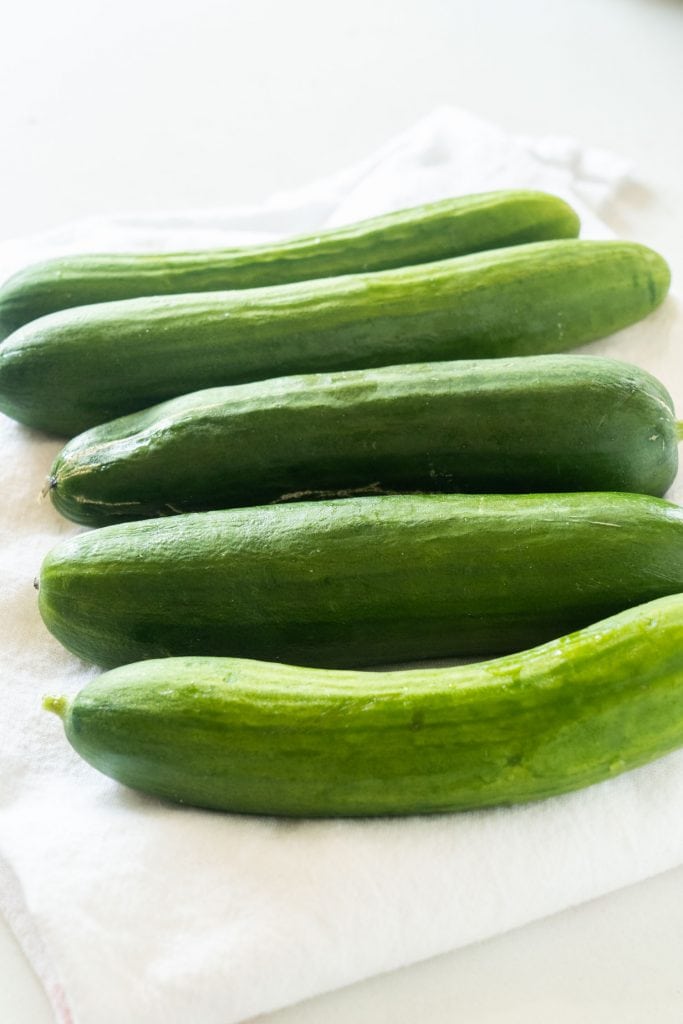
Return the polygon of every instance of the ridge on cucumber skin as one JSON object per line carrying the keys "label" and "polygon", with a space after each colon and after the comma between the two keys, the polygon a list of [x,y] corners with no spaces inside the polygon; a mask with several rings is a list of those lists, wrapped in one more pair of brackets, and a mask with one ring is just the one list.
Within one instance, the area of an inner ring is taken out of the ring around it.
{"label": "ridge on cucumber skin", "polygon": [[506,805],[546,798],[606,780],[683,746],[683,593],[638,606],[542,646],[491,661],[456,667],[373,672],[304,669],[286,665],[222,658],[173,658],[130,664],[95,678],[64,708],[61,698],[48,699],[62,715],[66,736],[77,752],[96,769],[124,784],[170,801],[230,812],[308,817],[422,814]]}

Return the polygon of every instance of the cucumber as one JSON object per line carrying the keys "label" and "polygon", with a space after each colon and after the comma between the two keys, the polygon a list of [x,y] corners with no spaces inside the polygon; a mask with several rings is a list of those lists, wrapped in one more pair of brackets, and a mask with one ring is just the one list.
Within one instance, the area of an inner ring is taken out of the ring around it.
{"label": "cucumber", "polygon": [[68,443],[54,462],[49,479],[52,502],[65,517],[92,526],[177,512],[262,504],[277,500],[392,491],[540,492],[582,490],[626,491],[662,495],[673,482],[677,467],[677,434],[672,402],[665,388],[649,374],[625,363],[599,357],[550,355],[512,359],[423,364],[277,379],[194,393],[91,429]]}
{"label": "cucumber", "polygon": [[47,555],[40,574],[39,605],[45,624],[68,649],[85,659],[107,667],[138,660],[176,655],[234,656],[338,668],[438,657],[500,653],[532,646],[639,603],[683,590],[683,509],[658,498],[619,493],[578,493],[554,495],[398,495],[297,503],[188,514],[106,527],[62,541]]}
{"label": "cucumber", "polygon": [[663,299],[669,284],[668,266],[655,252],[635,243],[562,240],[519,246],[412,267],[251,290],[129,300],[79,307],[38,319],[18,330],[0,346],[0,409],[26,424],[68,436],[108,420],[202,388],[294,374],[458,358],[526,355],[563,350],[605,335],[647,315]]}
{"label": "cucumber", "polygon": [[33,265],[13,276],[0,290],[0,338],[38,317],[66,308],[133,297],[250,288],[435,261],[482,250],[557,238],[577,237],[580,220],[570,206],[558,197],[541,192],[513,190],[451,198],[302,237],[261,246],[180,253],[79,255],[58,258]]}
{"label": "cucumber", "polygon": [[317,670],[253,661],[212,658],[170,658],[128,665],[95,678],[70,702],[65,698],[46,698],[44,705],[63,716],[67,738],[78,753],[101,772],[131,787],[178,802],[226,811],[295,816],[393,815],[461,810],[540,799],[586,786],[645,763],[683,745],[683,594],[633,608],[574,634],[525,652],[477,665],[380,673]]}

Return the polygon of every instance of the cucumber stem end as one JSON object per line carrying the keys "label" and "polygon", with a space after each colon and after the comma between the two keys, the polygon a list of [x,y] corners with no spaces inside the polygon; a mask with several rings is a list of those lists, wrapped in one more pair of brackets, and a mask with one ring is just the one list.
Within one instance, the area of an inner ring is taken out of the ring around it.
{"label": "cucumber stem end", "polygon": [[42,704],[43,708],[56,714],[61,718],[64,719],[68,705],[68,699],[64,696],[55,696],[47,695],[43,697]]}
{"label": "cucumber stem end", "polygon": [[43,487],[40,492],[40,499],[44,500],[51,490],[56,489],[58,481],[56,476],[54,474],[50,474],[46,479]]}

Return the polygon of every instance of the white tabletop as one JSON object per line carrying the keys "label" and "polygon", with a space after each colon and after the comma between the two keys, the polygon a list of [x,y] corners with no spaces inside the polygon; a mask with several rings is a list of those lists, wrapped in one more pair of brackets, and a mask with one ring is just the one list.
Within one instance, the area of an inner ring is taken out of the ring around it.
{"label": "white tabletop", "polygon": [[[622,235],[654,245],[669,259],[679,291],[683,275],[683,4],[678,0],[466,0],[348,0],[343,4],[295,0],[197,0],[191,5],[175,0],[62,1],[27,0],[5,12],[0,80],[4,103],[0,109],[3,150],[0,197],[0,239],[96,213],[244,204],[347,165],[439,104],[464,106],[516,132],[570,135],[629,157],[648,188],[633,189],[633,213],[627,222],[611,222]],[[533,1024],[679,1022],[682,1018],[683,868],[483,943],[258,1019],[265,1024],[364,1024],[465,1021],[469,1024]],[[41,1024],[52,1020],[47,1001],[9,931],[0,922],[0,1020],[9,1024]]]}

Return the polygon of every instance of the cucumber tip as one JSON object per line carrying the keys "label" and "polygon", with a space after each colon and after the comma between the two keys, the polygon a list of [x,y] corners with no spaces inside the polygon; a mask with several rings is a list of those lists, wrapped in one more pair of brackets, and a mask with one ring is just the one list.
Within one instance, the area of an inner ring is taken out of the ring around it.
{"label": "cucumber tip", "polygon": [[68,704],[67,698],[64,696],[55,696],[47,695],[43,697],[42,704],[43,709],[57,714],[60,718],[64,719]]}

